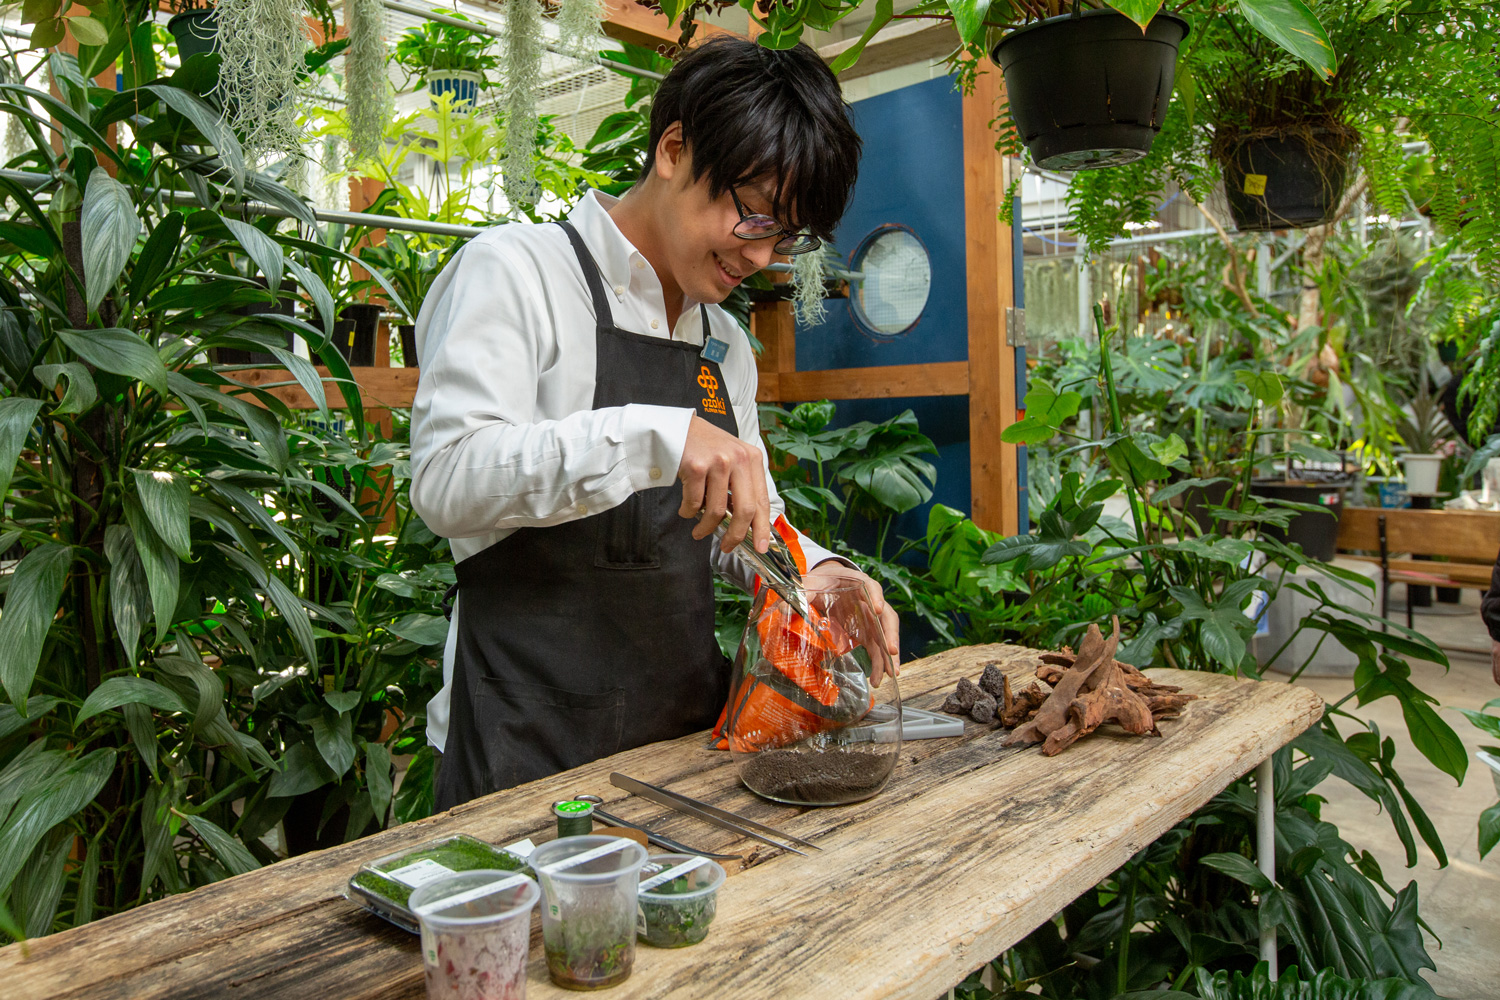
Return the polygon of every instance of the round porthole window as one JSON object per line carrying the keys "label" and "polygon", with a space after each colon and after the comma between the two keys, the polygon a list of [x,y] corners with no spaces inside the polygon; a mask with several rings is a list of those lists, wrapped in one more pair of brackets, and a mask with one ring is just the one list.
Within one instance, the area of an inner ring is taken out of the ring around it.
{"label": "round porthole window", "polygon": [[869,333],[880,338],[894,337],[907,333],[919,320],[927,302],[931,284],[931,264],[926,248],[913,232],[905,227],[889,225],[876,230],[861,243],[852,260],[852,269],[862,275],[851,290],[851,307],[858,324]]}

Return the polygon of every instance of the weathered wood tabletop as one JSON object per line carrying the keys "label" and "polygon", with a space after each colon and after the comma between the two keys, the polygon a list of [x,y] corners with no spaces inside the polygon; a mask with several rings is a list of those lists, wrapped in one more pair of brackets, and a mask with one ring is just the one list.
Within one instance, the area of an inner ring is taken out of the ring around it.
{"label": "weathered wood tabletop", "polygon": [[[890,785],[872,800],[840,808],[800,809],[761,802],[739,784],[730,754],[706,749],[702,735],[640,748],[339,847],[304,856],[0,952],[0,993],[9,998],[418,998],[425,993],[417,938],[359,909],[341,894],[360,863],[459,830],[496,843],[551,838],[550,802],[582,792],[602,795],[609,810],[705,849],[745,854],[720,892],[717,920],[704,944],[679,950],[639,949],[633,974],[617,995],[644,998],[906,998],[930,1000],[1018,940],[1321,717],[1322,701],[1306,688],[1189,672],[1153,671],[1153,676],[1199,695],[1179,720],[1162,723],[1163,739],[1128,737],[1108,727],[1050,759],[1035,747],[1001,749],[1004,732],[970,723],[964,737],[906,743]],[[718,805],[816,842],[824,849],[804,858],[767,848],[620,792],[607,779],[614,769]],[[935,709],[959,676],[977,677],[984,662],[997,660],[1015,684],[1033,677],[1038,654],[1017,646],[960,648],[905,666],[900,683],[907,704]],[[569,995],[548,982],[535,915],[529,989],[532,998]]]}

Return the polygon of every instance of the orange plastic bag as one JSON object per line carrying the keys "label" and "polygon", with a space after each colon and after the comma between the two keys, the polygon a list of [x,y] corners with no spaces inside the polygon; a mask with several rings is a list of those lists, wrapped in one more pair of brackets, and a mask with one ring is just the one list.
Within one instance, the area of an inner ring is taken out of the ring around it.
{"label": "orange plastic bag", "polygon": [[[785,600],[756,578],[756,600],[752,611],[753,635],[748,627],[735,662],[735,677],[728,700],[713,731],[715,748],[750,752],[790,744],[814,734],[861,718],[874,702],[868,687],[849,683],[849,674],[832,671],[827,666],[854,651],[855,642],[834,621],[813,608],[805,620]],[[808,570],[796,534],[781,517],[773,525],[793,555],[800,575]]]}

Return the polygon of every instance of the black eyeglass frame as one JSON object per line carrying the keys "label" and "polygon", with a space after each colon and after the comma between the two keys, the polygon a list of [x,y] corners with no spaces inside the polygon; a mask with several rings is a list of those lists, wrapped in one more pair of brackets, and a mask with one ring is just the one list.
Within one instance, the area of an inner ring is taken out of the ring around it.
{"label": "black eyeglass frame", "polygon": [[[819,238],[808,233],[788,233],[782,224],[770,216],[758,213],[749,213],[740,201],[734,188],[730,187],[729,191],[740,218],[732,232],[738,239],[755,240],[783,236],[773,247],[775,252],[785,255],[794,255],[806,253],[818,249],[823,245]],[[755,236],[738,231],[740,226],[753,220],[764,220],[776,228],[772,231]]]}

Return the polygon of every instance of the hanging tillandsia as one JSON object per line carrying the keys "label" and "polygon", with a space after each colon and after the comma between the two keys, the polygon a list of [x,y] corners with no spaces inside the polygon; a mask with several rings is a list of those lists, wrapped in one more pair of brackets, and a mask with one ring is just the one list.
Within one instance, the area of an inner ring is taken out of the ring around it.
{"label": "hanging tillandsia", "polygon": [[331,211],[346,211],[349,207],[349,182],[341,167],[344,160],[343,144],[336,135],[328,135],[323,138],[321,161],[317,170],[311,172],[315,174],[320,189],[317,201],[319,207]]}
{"label": "hanging tillandsia", "polygon": [[506,153],[503,171],[505,196],[512,206],[535,204],[540,193],[535,174],[535,141],[538,123],[537,100],[543,49],[543,15],[540,0],[506,0],[504,50]]}
{"label": "hanging tillandsia", "polygon": [[595,60],[604,37],[602,25],[607,10],[602,0],[560,0],[560,8],[556,20],[560,38],[560,47],[577,59],[589,61]]}
{"label": "hanging tillandsia", "polygon": [[817,325],[822,323],[826,317],[825,296],[825,268],[835,257],[828,245],[824,244],[815,250],[792,256],[792,282],[794,290],[794,304],[797,320],[804,325]]}
{"label": "hanging tillandsia", "polygon": [[379,155],[384,130],[394,114],[393,94],[387,78],[386,9],[380,0],[347,0],[347,21],[349,44],[344,63],[349,131],[349,157],[352,162],[367,161]]}
{"label": "hanging tillandsia", "polygon": [[296,156],[302,143],[298,119],[305,56],[310,40],[306,6],[299,0],[218,0],[221,66],[218,92],[223,102],[225,120],[239,133],[247,156],[263,161],[273,156]]}

